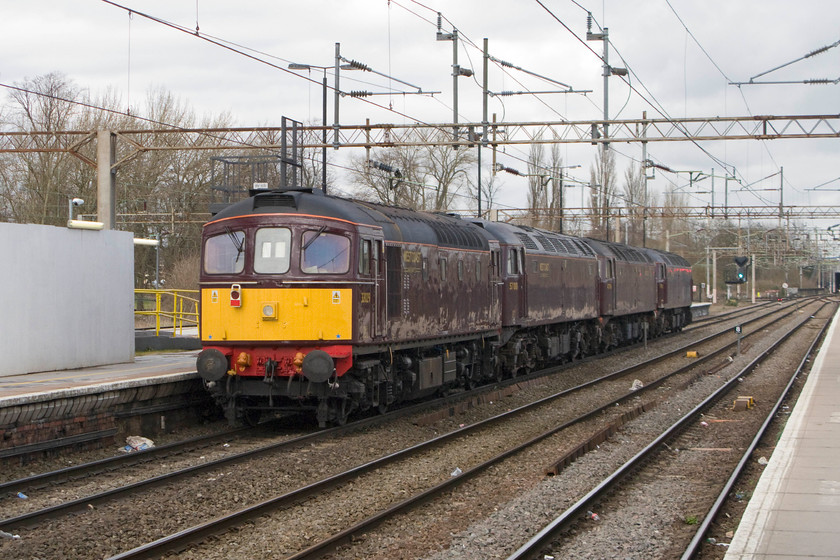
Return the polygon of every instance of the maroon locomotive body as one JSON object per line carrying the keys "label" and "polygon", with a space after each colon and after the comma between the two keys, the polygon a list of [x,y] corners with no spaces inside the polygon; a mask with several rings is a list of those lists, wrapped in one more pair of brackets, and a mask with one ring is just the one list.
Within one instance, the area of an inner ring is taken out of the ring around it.
{"label": "maroon locomotive body", "polygon": [[328,196],[317,190],[291,189],[262,193],[228,207],[205,224],[201,276],[201,337],[204,348],[197,360],[198,372],[231,420],[258,421],[263,412],[314,410],[320,425],[344,422],[352,412],[376,408],[384,410],[396,403],[449,389],[481,384],[594,353],[681,328],[690,321],[691,268],[683,258],[669,253],[559,234],[528,227],[404,209]]}

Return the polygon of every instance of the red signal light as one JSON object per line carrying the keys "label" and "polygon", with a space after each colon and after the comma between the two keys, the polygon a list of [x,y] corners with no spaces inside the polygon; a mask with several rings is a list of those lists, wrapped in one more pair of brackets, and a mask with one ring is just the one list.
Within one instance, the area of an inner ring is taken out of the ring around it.
{"label": "red signal light", "polygon": [[241,307],[241,286],[238,284],[232,284],[230,290],[230,303],[231,307]]}

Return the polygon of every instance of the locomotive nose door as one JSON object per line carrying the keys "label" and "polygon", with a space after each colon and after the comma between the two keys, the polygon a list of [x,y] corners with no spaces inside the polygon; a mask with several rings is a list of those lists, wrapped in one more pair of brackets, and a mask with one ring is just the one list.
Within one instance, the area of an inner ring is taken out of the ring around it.
{"label": "locomotive nose door", "polygon": [[658,307],[664,307],[667,300],[666,277],[665,265],[662,263],[656,263],[656,278]]}
{"label": "locomotive nose door", "polygon": [[503,320],[504,324],[518,324],[521,318],[525,317],[527,313],[526,291],[524,283],[525,279],[523,268],[523,259],[522,255],[523,249],[519,248],[507,247],[506,252],[505,267],[503,276],[504,292],[502,303]]}
{"label": "locomotive nose door", "polygon": [[489,277],[491,297],[491,304],[490,317],[497,318],[500,311],[499,307],[501,303],[501,294],[503,283],[501,279],[500,263],[501,263],[500,251],[497,244],[491,244],[491,257],[489,269]]}
{"label": "locomotive nose door", "polygon": [[386,285],[385,280],[386,262],[384,256],[383,240],[375,240],[372,255],[372,266],[374,273],[374,315],[373,319],[374,325],[374,337],[379,338],[385,336],[386,314]]}

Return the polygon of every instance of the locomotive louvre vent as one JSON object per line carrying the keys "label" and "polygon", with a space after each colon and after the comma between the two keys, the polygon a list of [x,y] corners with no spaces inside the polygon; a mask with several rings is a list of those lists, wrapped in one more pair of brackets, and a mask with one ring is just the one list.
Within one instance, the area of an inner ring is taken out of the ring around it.
{"label": "locomotive louvre vent", "polygon": [[469,248],[483,248],[482,238],[472,228],[463,226],[459,224],[448,223],[440,221],[430,220],[426,222],[436,234],[440,243],[445,246]]}
{"label": "locomotive louvre vent", "polygon": [[686,267],[690,266],[687,260],[681,256],[676,254],[670,253],[662,253],[663,257],[667,264],[674,266]]}
{"label": "locomotive louvre vent", "polygon": [[562,239],[556,239],[555,241],[561,248],[560,250],[564,253],[572,255],[576,255],[579,252],[575,246],[566,240]]}
{"label": "locomotive louvre vent", "polygon": [[648,254],[635,248],[631,248],[631,252],[635,261],[642,262],[648,262],[648,263],[652,262]]}
{"label": "locomotive louvre vent", "polygon": [[272,207],[281,207],[297,209],[297,206],[295,197],[291,195],[282,193],[267,193],[265,194],[258,195],[254,198],[253,207],[254,210],[261,208]]}
{"label": "locomotive louvre vent", "polygon": [[[565,254],[570,252],[568,247],[564,240],[557,238],[551,238],[550,240],[553,245],[556,252],[563,253]],[[574,254],[574,250],[570,253]]]}
{"label": "locomotive louvre vent", "polygon": [[540,235],[536,235],[535,237],[544,250],[548,252],[557,252],[557,249],[554,244],[553,240],[547,237]]}
{"label": "locomotive louvre vent", "polygon": [[651,262],[649,257],[644,253],[633,247],[616,244],[610,244],[609,247],[618,259],[630,262]]}
{"label": "locomotive louvre vent", "polygon": [[516,232],[517,238],[518,236],[522,243],[526,248],[534,250],[538,250],[538,247],[536,243],[531,237],[531,236],[525,233]]}
{"label": "locomotive louvre vent", "polygon": [[591,246],[582,242],[576,239],[574,240],[570,240],[570,244],[571,243],[578,248],[580,254],[594,257],[595,253]]}

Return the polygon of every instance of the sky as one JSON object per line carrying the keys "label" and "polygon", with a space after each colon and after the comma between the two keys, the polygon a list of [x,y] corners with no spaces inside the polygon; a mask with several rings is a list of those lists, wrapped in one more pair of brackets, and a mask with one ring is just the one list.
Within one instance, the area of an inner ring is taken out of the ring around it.
{"label": "sky", "polygon": [[[141,108],[146,94],[157,87],[172,92],[202,116],[228,112],[237,126],[279,125],[282,115],[308,123],[321,123],[322,70],[285,72],[289,62],[332,67],[337,42],[343,55],[417,88],[367,72],[341,72],[341,90],[440,92],[426,95],[379,95],[367,98],[371,103],[346,97],[340,101],[340,124],[452,122],[452,42],[436,40],[438,11],[443,15],[442,32],[460,32],[459,65],[475,70],[473,78],[459,78],[459,121],[478,122],[482,119],[482,41],[488,39],[490,55],[531,73],[491,64],[488,78],[490,91],[556,91],[563,88],[532,75],[539,75],[592,93],[492,96],[488,110],[500,121],[521,122],[603,119],[602,41],[586,41],[587,11],[593,15],[592,29],[609,28],[611,66],[630,69],[629,81],[642,97],[615,75],[609,82],[610,119],[651,117],[695,117],[769,115],[840,115],[840,85],[733,85],[840,40],[840,3],[835,0],[644,0],[422,0],[238,0],[120,0],[117,4],[231,43],[274,66],[232,52],[100,0],[29,0],[5,3],[0,21],[0,84],[15,84],[51,72],[61,72],[94,98],[110,88],[126,107]],[[657,163],[678,171],[698,171],[723,177],[725,164],[741,183],[730,183],[729,205],[779,205],[782,166],[785,205],[840,205],[840,139],[704,142],[705,152],[689,141],[651,144],[647,155]],[[840,78],[839,46],[756,79],[791,81]],[[656,171],[649,184],[652,193],[676,186],[692,206],[709,204],[710,179],[690,187],[687,174]],[[586,182],[597,151],[593,145],[564,145],[564,165],[581,165],[570,176]],[[520,208],[527,206],[525,178],[500,174],[499,204]],[[613,144],[619,175],[643,158],[639,144]],[[497,161],[524,172],[528,148],[507,148]],[[569,188],[569,206],[577,206],[584,189]],[[723,178],[716,178],[716,204],[723,200]],[[338,163],[350,150],[329,154]],[[330,95],[328,122],[332,123],[333,99]]]}

